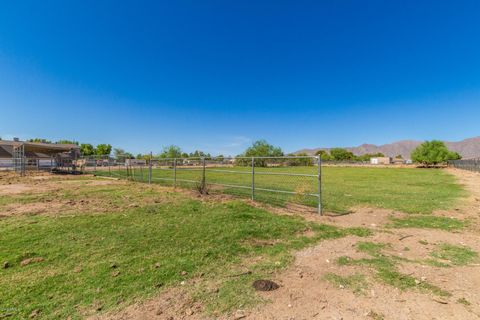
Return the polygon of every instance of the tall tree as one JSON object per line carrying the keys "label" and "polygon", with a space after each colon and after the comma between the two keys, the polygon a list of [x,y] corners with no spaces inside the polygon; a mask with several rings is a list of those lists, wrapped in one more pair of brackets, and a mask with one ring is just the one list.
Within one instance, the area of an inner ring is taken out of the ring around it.
{"label": "tall tree", "polygon": [[418,146],[411,154],[411,157],[413,161],[421,164],[427,166],[437,165],[445,162],[449,160],[456,160],[462,157],[458,153],[449,151],[444,142],[437,140],[433,140],[431,141],[427,141]]}
{"label": "tall tree", "polygon": [[175,145],[171,145],[163,148],[162,152],[159,155],[159,157],[164,158],[181,158],[183,153],[180,147],[179,147]]}
{"label": "tall tree", "polygon": [[109,144],[98,144],[96,148],[96,154],[99,155],[110,155],[110,154],[112,150],[112,146]]}
{"label": "tall tree", "polygon": [[331,157],[332,155],[333,160],[340,161],[353,160],[355,159],[355,155],[351,152],[345,149],[341,148],[332,148],[330,151]]}
{"label": "tall tree", "polygon": [[80,146],[80,151],[83,156],[90,156],[96,154],[96,151],[92,144],[84,143],[83,142]]}
{"label": "tall tree", "polygon": [[[246,149],[244,153],[239,156],[242,157],[272,157],[272,159],[264,159],[260,158],[255,160],[255,165],[265,167],[268,162],[275,162],[274,157],[280,157],[284,155],[284,154],[280,147],[276,147],[270,144],[265,140],[258,140],[253,143],[250,147]],[[248,159],[241,159],[241,158],[237,160],[237,164],[242,165],[248,165],[252,162]]]}

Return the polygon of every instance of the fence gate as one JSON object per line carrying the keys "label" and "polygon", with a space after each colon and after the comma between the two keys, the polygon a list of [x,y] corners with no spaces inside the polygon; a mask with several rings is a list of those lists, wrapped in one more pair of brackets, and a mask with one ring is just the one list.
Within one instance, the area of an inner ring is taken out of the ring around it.
{"label": "fence gate", "polygon": [[25,154],[24,145],[19,145],[21,146],[13,147],[13,164],[15,172],[23,176],[25,175],[25,165],[26,167],[25,158]]}

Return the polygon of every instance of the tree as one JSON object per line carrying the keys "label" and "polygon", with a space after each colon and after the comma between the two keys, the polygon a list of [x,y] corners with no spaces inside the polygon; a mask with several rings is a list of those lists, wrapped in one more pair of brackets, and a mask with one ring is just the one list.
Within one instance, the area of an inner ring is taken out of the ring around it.
{"label": "tree", "polygon": [[92,144],[81,144],[80,147],[80,151],[83,156],[90,156],[95,154],[96,152]]}
{"label": "tree", "polygon": [[194,152],[189,154],[189,157],[194,158],[211,158],[211,155],[208,153],[204,153],[203,151],[197,150]]}
{"label": "tree", "polygon": [[355,155],[351,152],[347,151],[346,149],[340,148],[333,148],[330,150],[331,158],[332,156],[333,160],[340,161],[353,160],[355,159]]}
{"label": "tree", "polygon": [[461,160],[462,158],[462,156],[457,152],[452,152],[454,151],[450,152],[449,153],[449,159],[447,160]]}
{"label": "tree", "polygon": [[[239,155],[239,157],[280,157],[284,155],[283,151],[279,147],[275,147],[267,142],[266,140],[258,140],[253,143],[251,147],[247,148],[243,154]],[[255,159],[255,166],[259,166],[263,167],[267,166],[267,159]],[[247,165],[251,164],[251,159],[238,159],[236,164],[243,165]],[[275,162],[275,159],[272,159],[268,162]]]}
{"label": "tree", "polygon": [[160,158],[181,158],[183,153],[180,147],[179,147],[175,145],[171,145],[163,148],[162,152],[159,155]]}
{"label": "tree", "polygon": [[290,166],[312,166],[314,158],[306,153],[301,153],[297,154],[289,154],[288,156],[292,157],[287,160],[287,164]]}
{"label": "tree", "polygon": [[112,150],[112,146],[109,144],[98,144],[96,148],[96,154],[99,155],[110,155],[110,154]]}
{"label": "tree", "polygon": [[329,161],[333,160],[333,159],[329,153],[325,150],[320,150],[316,152],[315,155],[320,155],[322,161]]}
{"label": "tree", "polygon": [[243,156],[248,157],[280,157],[284,155],[283,151],[279,147],[275,147],[267,142],[266,140],[258,140],[253,143],[251,147],[247,148],[243,154]]}
{"label": "tree", "polygon": [[413,161],[421,164],[427,166],[437,165],[445,162],[449,160],[454,160],[462,157],[458,153],[449,151],[445,144],[441,141],[437,140],[433,140],[431,141],[427,141],[418,146],[411,154],[411,157]]}
{"label": "tree", "polygon": [[34,139],[29,139],[28,142],[41,143],[51,143],[51,141],[46,139],[40,138],[32,138]]}
{"label": "tree", "polygon": [[70,140],[59,140],[54,143],[59,144],[68,144],[79,145],[79,142],[78,141]]}
{"label": "tree", "polygon": [[114,157],[118,159],[120,158],[129,159],[133,159],[135,158],[132,153],[127,152],[123,149],[119,148],[115,148],[113,149]]}

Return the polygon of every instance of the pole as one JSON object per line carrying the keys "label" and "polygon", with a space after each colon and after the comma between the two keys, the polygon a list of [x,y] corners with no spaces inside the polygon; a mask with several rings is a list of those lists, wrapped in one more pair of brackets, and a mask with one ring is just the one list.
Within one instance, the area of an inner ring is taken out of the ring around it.
{"label": "pole", "polygon": [[251,198],[252,202],[254,200],[255,192],[255,172],[254,157],[252,157],[251,162],[252,179],[251,186]]}
{"label": "pole", "polygon": [[319,154],[317,158],[318,172],[318,212],[321,216],[322,214],[322,196],[321,177],[321,157]]}
{"label": "pole", "polygon": [[205,158],[202,158],[203,167],[202,178],[202,193],[204,193],[206,188],[206,165]]}
{"label": "pole", "polygon": [[152,152],[150,152],[149,163],[148,179],[148,183],[151,184],[152,180]]}
{"label": "pole", "polygon": [[174,166],[173,164],[174,170],[174,188],[176,188],[177,184],[177,160],[178,159],[174,158]]}

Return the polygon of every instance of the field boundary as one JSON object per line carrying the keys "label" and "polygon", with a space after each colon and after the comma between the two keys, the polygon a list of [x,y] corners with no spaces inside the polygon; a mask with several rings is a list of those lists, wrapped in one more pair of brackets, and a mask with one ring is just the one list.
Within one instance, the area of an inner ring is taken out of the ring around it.
{"label": "field boundary", "polygon": [[[165,158],[153,157],[144,160],[105,156],[95,156],[91,157],[84,157],[77,161],[79,170],[85,173],[92,173],[99,176],[107,176],[151,184],[154,183],[198,190],[202,194],[217,192],[246,197],[252,200],[272,203],[279,202],[283,204],[291,202],[316,208],[318,213],[322,215],[322,162],[319,156],[250,157],[209,157]],[[305,168],[304,172],[288,172],[292,167],[300,167]]]}
{"label": "field boundary", "polygon": [[480,157],[476,159],[455,160],[453,160],[448,162],[448,166],[453,167],[459,169],[472,171],[476,172],[480,172]]}

